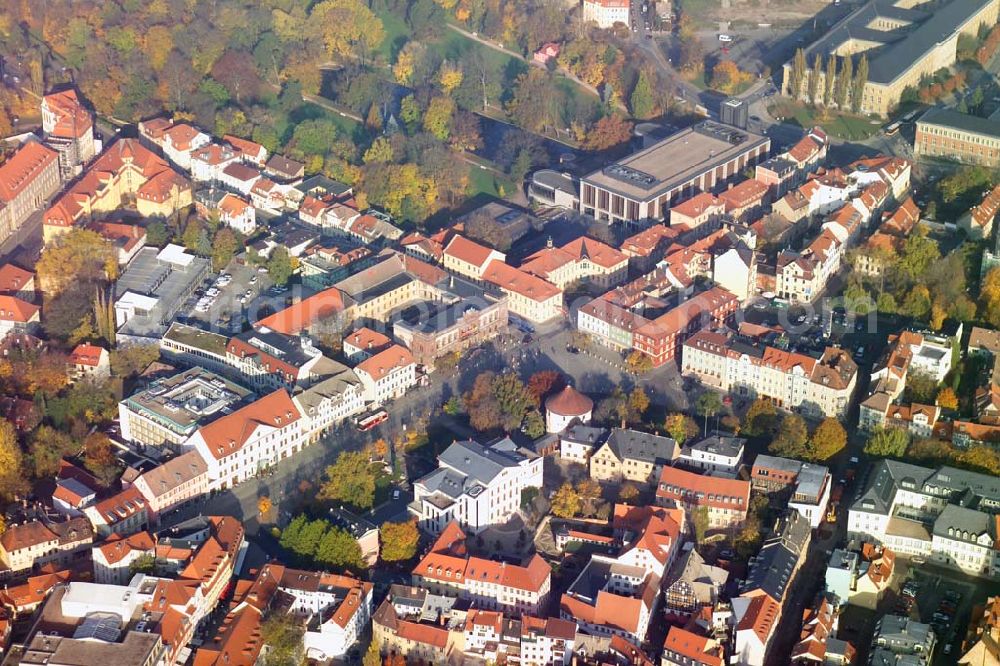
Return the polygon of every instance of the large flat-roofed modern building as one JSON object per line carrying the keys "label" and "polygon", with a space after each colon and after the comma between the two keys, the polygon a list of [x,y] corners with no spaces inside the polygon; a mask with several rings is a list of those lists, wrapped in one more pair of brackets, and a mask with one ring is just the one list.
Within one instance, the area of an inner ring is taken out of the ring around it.
{"label": "large flat-roofed modern building", "polygon": [[700,192],[719,192],[736,179],[746,167],[755,165],[767,157],[770,147],[769,138],[710,121],[703,122],[678,132],[655,144],[581,179],[581,211],[602,221],[631,224],[652,220],[664,221],[667,217],[671,206]]}
{"label": "large flat-roofed modern building", "polygon": [[961,113],[947,108],[935,107],[928,110],[916,123],[916,130],[914,144],[914,155],[924,157],[946,157],[963,163],[980,165],[993,168],[1000,165],[1000,120],[988,119]]}
{"label": "large flat-roofed modern building", "polygon": [[[860,107],[861,112],[885,115],[898,105],[904,88],[918,86],[922,77],[932,75],[940,69],[949,67],[956,62],[959,36],[964,34],[975,37],[981,26],[992,26],[997,22],[1000,0],[952,0],[948,2],[919,4],[910,0],[871,0],[857,8],[825,33],[823,37],[804,50],[807,67],[811,67],[817,55],[825,66],[830,54],[838,57],[838,71],[842,71],[844,57],[853,57],[855,69],[862,53],[866,53],[869,61],[869,73]],[[792,60],[784,64],[782,94],[803,98],[807,93],[807,73],[798,92],[791,89]],[[818,90],[824,90],[824,72],[820,72]]]}
{"label": "large flat-roofed modern building", "polygon": [[201,426],[233,411],[253,397],[252,392],[207,370],[196,367],[167,378],[156,380],[147,388],[120,402],[119,411],[122,436],[127,442],[134,442],[147,446],[172,446],[178,448]]}
{"label": "large flat-roofed modern building", "polygon": [[169,244],[161,250],[150,247],[142,249],[116,283],[114,289],[114,304],[119,337],[133,339],[160,339],[183,304],[210,271],[210,260],[186,252],[182,246]]}

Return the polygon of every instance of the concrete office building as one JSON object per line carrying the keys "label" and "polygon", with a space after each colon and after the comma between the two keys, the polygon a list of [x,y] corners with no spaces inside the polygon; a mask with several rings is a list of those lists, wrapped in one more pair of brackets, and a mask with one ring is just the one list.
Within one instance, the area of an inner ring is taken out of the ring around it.
{"label": "concrete office building", "polygon": [[634,225],[647,220],[666,220],[671,206],[700,192],[720,192],[737,179],[746,167],[755,165],[766,158],[770,149],[769,138],[710,121],[704,121],[694,126],[680,131],[646,149],[642,150],[581,179],[581,211],[602,221]]}
{"label": "concrete office building", "polygon": [[914,143],[914,155],[924,157],[944,157],[964,163],[979,165],[995,168],[1000,164],[1000,121],[964,114],[947,108],[935,107],[926,111],[916,123],[916,131]]}
{"label": "concrete office building", "polygon": [[[837,57],[841,68],[844,57],[853,57],[855,66],[863,53],[868,53],[869,75],[864,88],[860,108],[861,112],[886,115],[898,105],[903,91],[908,87],[917,87],[923,77],[932,75],[940,69],[949,67],[956,62],[959,37],[964,34],[976,37],[981,26],[992,26],[997,23],[999,0],[952,0],[924,10],[923,5],[891,0],[870,0],[850,13],[804,51],[807,68],[811,67],[816,57],[825,65],[830,54]],[[798,91],[791,90],[792,60],[783,65],[782,94],[802,98],[806,96],[808,70]],[[818,90],[824,90],[824,72],[820,72]]]}

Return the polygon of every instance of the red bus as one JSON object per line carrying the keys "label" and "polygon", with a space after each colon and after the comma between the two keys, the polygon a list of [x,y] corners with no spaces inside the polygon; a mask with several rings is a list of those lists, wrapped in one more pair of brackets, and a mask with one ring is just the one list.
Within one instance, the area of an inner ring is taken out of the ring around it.
{"label": "red bus", "polygon": [[387,413],[384,409],[380,409],[362,417],[358,417],[356,421],[356,428],[360,431],[366,431],[371,429],[386,421],[389,418]]}

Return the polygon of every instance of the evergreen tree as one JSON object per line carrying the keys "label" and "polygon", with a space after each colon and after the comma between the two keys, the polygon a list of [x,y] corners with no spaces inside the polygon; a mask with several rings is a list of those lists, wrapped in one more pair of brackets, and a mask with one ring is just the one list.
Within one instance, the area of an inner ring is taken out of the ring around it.
{"label": "evergreen tree", "polygon": [[829,106],[833,103],[837,66],[836,56],[831,53],[827,60],[824,83],[824,95],[823,102],[825,106]]}
{"label": "evergreen tree", "polygon": [[847,106],[850,89],[853,77],[853,65],[852,58],[849,56],[843,60],[836,82],[834,100],[840,110],[846,110]]}
{"label": "evergreen tree", "polygon": [[869,70],[868,60],[866,54],[862,54],[860,59],[858,65],[853,82],[853,89],[851,95],[851,107],[853,111],[857,113],[861,111],[864,89],[868,80]]}
{"label": "evergreen tree", "polygon": [[807,101],[810,105],[815,103],[818,90],[820,73],[822,69],[822,63],[821,56],[817,53],[814,59],[813,66],[808,72],[807,93]]}
{"label": "evergreen tree", "polygon": [[652,117],[655,112],[655,103],[652,88],[645,71],[640,71],[638,78],[630,97],[630,107],[633,117],[640,119],[646,119]]}
{"label": "evergreen tree", "polygon": [[803,49],[799,48],[796,52],[793,61],[790,73],[789,88],[789,95],[793,98],[797,98],[800,96],[802,83],[805,76],[806,68],[806,60]]}

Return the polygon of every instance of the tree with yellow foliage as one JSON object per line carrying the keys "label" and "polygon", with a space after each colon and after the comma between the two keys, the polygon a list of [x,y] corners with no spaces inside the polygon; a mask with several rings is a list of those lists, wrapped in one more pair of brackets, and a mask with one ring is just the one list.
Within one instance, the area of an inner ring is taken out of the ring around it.
{"label": "tree with yellow foliage", "polygon": [[173,47],[173,39],[170,30],[166,27],[162,25],[156,25],[149,28],[144,37],[144,51],[148,57],[151,67],[158,72],[163,68]]}
{"label": "tree with yellow foliage", "polygon": [[269,514],[273,506],[272,502],[268,496],[262,496],[258,498],[257,506],[258,512],[261,521],[266,521]]}
{"label": "tree with yellow foliage", "polygon": [[563,518],[574,518],[580,511],[582,505],[580,495],[570,482],[566,482],[558,489],[552,499],[551,506],[552,513],[558,517]]}
{"label": "tree with yellow foliage", "polygon": [[307,24],[313,33],[321,37],[328,53],[332,57],[357,55],[358,47],[375,48],[381,44],[384,38],[384,29],[381,20],[371,11],[366,3],[359,0],[324,0],[313,7]]}
{"label": "tree with yellow foliage", "polygon": [[22,459],[22,453],[14,426],[6,419],[0,417],[0,496],[9,499],[16,493],[23,490]]}
{"label": "tree with yellow foliage", "polygon": [[397,60],[393,67],[393,74],[397,82],[406,85],[411,82],[413,75],[417,58],[418,52],[422,47],[418,42],[409,40],[399,52],[397,56]]}
{"label": "tree with yellow foliage", "polygon": [[943,409],[952,410],[957,410],[959,406],[958,398],[954,390],[950,387],[944,387],[938,392],[936,400],[937,405]]}
{"label": "tree with yellow foliage", "polygon": [[994,326],[1000,326],[1000,266],[990,270],[983,281],[980,293],[981,315],[984,319]]}
{"label": "tree with yellow foliage", "polygon": [[84,281],[101,281],[113,279],[117,276],[118,267],[116,251],[109,242],[94,231],[76,228],[47,244],[36,266],[41,290],[50,294],[58,293],[69,284]]}
{"label": "tree with yellow foliage", "polygon": [[441,66],[438,73],[438,80],[442,89],[446,94],[450,94],[461,85],[463,78],[463,72],[461,68],[446,61],[444,61]]}

